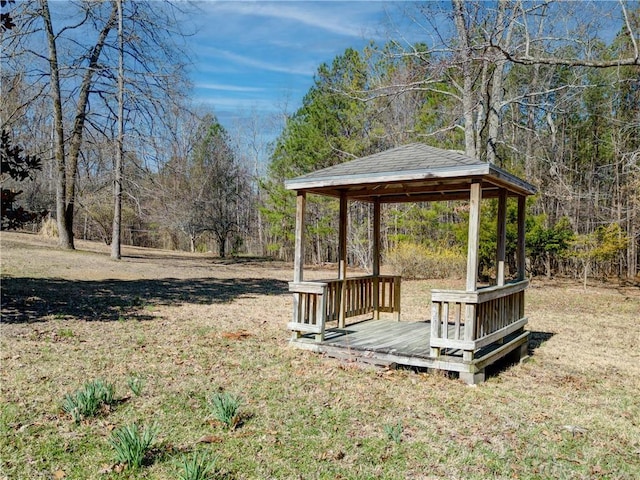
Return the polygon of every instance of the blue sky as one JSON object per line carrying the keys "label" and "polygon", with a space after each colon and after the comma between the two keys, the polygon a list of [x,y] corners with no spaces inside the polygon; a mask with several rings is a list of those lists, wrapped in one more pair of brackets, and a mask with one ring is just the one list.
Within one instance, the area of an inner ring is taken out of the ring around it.
{"label": "blue sky", "polygon": [[245,117],[256,113],[263,115],[294,112],[300,105],[303,97],[313,83],[313,76],[321,62],[329,63],[348,47],[362,48],[372,40],[384,41],[385,17],[390,7],[388,3],[373,1],[276,1],[245,2],[241,1],[206,1],[201,3],[196,26],[199,32],[188,41],[194,49],[194,102],[212,108],[222,123],[229,129],[237,117]]}

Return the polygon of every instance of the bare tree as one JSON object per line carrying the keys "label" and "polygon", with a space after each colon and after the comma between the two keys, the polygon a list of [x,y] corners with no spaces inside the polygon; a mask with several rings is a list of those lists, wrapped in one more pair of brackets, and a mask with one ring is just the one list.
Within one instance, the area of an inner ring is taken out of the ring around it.
{"label": "bare tree", "polygon": [[111,258],[116,259],[121,259],[121,238],[122,216],[122,192],[123,170],[124,142],[124,48],[123,19],[122,0],[116,0],[118,13],[118,87],[117,98],[118,102],[117,125],[117,143],[116,162],[114,170],[114,208],[112,234],[111,249]]}
{"label": "bare tree", "polygon": [[[58,35],[54,32],[48,0],[40,0],[40,13],[44,25],[49,53],[48,61],[51,86],[50,95],[54,114],[55,144],[55,155],[57,167],[57,187],[56,204],[59,240],[61,248],[74,249],[73,226],[77,168],[83,136],[90,91],[95,73],[99,68],[99,60],[108,35],[115,23],[117,9],[114,3],[106,20],[102,24],[95,42],[88,50],[88,63],[81,80],[68,150],[68,155],[65,151],[66,141],[60,73],[61,69],[58,54]],[[88,10],[85,14],[85,20],[90,16]]]}
{"label": "bare tree", "polygon": [[[502,118],[507,106],[534,98],[546,92],[531,90],[508,96],[504,82],[514,65],[555,65],[605,68],[624,65],[640,65],[637,32],[625,3],[571,2],[543,1],[537,2],[452,0],[451,7],[429,2],[410,4],[405,15],[424,32],[426,49],[407,43],[399,31],[400,39],[392,39],[393,43],[402,49],[389,53],[406,57],[414,57],[425,64],[423,79],[387,85],[362,93],[367,98],[392,95],[396,92],[423,91],[449,96],[458,102],[460,120],[456,126],[463,130],[465,150],[468,155],[494,162],[500,162],[499,146],[503,141],[500,133]],[[613,58],[598,57],[598,50],[593,48],[597,41],[600,26],[597,20],[613,14],[617,14],[633,48]],[[442,80],[454,89],[442,89]]]}
{"label": "bare tree", "polygon": [[176,136],[172,142],[173,150],[171,155],[159,170],[155,188],[154,218],[171,230],[180,232],[188,238],[190,251],[195,251],[202,236],[207,233],[213,236],[219,254],[224,257],[227,253],[229,246],[234,247],[234,235],[240,239],[247,228],[248,215],[244,214],[244,205],[252,204],[249,172],[241,165],[232,147],[227,132],[212,114],[207,113],[200,117],[182,111],[176,119]]}
{"label": "bare tree", "polygon": [[[56,206],[60,244],[64,248],[74,249],[73,234],[74,212],[77,202],[77,184],[78,166],[89,125],[96,131],[109,132],[117,117],[117,60],[120,50],[115,32],[120,2],[116,0],[105,2],[87,2],[55,4],[55,8],[63,10],[65,15],[56,17],[59,26],[54,26],[48,0],[23,1],[17,8],[13,16],[18,27],[9,36],[3,37],[3,64],[18,71],[23,67],[32,82],[42,85],[41,92],[47,92],[50,98],[53,115],[53,136],[57,191]],[[136,65],[129,73],[125,113],[137,127],[130,132],[141,139],[150,137],[154,134],[163,111],[185,83],[184,67],[187,60],[178,47],[176,40],[181,36],[179,14],[170,3],[156,4],[147,0],[124,3],[123,16],[128,19],[123,41],[125,65]],[[45,33],[47,50],[42,50],[34,37],[41,32]]]}

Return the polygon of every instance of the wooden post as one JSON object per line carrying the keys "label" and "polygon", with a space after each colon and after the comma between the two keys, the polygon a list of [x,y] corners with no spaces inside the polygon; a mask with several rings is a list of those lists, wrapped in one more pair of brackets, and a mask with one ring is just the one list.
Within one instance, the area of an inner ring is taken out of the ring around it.
{"label": "wooden post", "polygon": [[[294,282],[302,282],[304,277],[303,273],[304,267],[304,227],[306,200],[306,193],[302,191],[298,191],[296,201],[296,215],[295,238],[294,269]],[[301,293],[293,293],[293,323],[300,323],[301,319]],[[295,331],[292,338],[299,338],[300,332]]]}
{"label": "wooden post", "polygon": [[471,184],[470,195],[470,211],[468,233],[467,271],[466,284],[466,290],[469,292],[476,291],[477,287],[478,265],[479,236],[480,222],[480,211],[482,195],[481,185],[478,181]]}
{"label": "wooden post", "polygon": [[339,255],[339,266],[338,277],[342,282],[340,292],[340,308],[338,322],[338,328],[344,328],[345,324],[346,300],[346,276],[347,254],[347,225],[348,221],[347,200],[346,193],[341,191],[339,218],[339,247],[338,251]]}
{"label": "wooden post", "polygon": [[[440,329],[441,324],[440,315],[440,310],[441,304],[438,302],[432,302],[431,311],[431,339],[441,338]],[[441,350],[440,347],[430,347],[430,356],[435,358],[439,358]]]}
{"label": "wooden post", "polygon": [[[467,269],[466,290],[472,292],[477,290],[478,262],[480,214],[482,195],[481,185],[478,181],[471,184],[470,195],[470,211],[468,233]],[[464,341],[474,340],[478,313],[474,304],[466,304],[465,309],[465,318]],[[469,351],[463,351],[463,360],[469,362],[473,360],[473,352]]]}
{"label": "wooden post", "polygon": [[373,263],[372,267],[373,281],[373,319],[378,320],[380,316],[379,308],[380,302],[380,289],[379,285],[380,265],[380,216],[381,212],[380,205],[380,201],[379,197],[374,200],[373,239]]}
{"label": "wooden post", "polygon": [[303,282],[304,257],[304,230],[306,199],[306,193],[302,191],[297,191],[296,208],[296,216],[295,239],[294,270],[294,282]]}
{"label": "wooden post", "polygon": [[320,333],[316,333],[315,338],[316,342],[320,342],[324,341],[325,321],[327,296],[327,286],[324,286],[322,296],[321,294],[317,303],[315,317],[316,315],[316,322],[321,322],[322,326]]}
{"label": "wooden post", "polygon": [[394,315],[394,319],[399,322],[401,317],[401,280],[399,276],[395,276],[393,280],[393,291],[394,295],[393,300],[394,309],[395,309]]}
{"label": "wooden post", "polygon": [[460,372],[459,377],[462,381],[468,385],[476,385],[485,381],[485,370],[481,369],[480,371],[474,372]]}
{"label": "wooden post", "polygon": [[505,283],[505,268],[506,246],[506,231],[507,201],[507,193],[506,189],[500,189],[499,195],[497,221],[497,244],[496,267],[496,284],[502,287]]}
{"label": "wooden post", "polygon": [[518,222],[517,243],[517,250],[516,254],[518,274],[518,280],[521,281],[526,278],[525,264],[525,222],[526,200],[526,196],[519,196],[518,199],[517,224]]}

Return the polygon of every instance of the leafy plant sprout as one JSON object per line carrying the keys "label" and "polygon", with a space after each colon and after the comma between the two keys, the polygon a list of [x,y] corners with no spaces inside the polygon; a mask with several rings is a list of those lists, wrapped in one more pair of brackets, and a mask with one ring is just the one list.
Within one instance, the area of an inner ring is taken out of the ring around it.
{"label": "leafy plant sprout", "polygon": [[136,396],[140,396],[144,385],[144,380],[140,376],[134,375],[128,378],[127,381],[128,386],[132,393]]}
{"label": "leafy plant sprout", "polygon": [[129,469],[137,469],[141,467],[147,453],[151,448],[156,436],[157,427],[153,426],[141,427],[137,423],[133,423],[114,430],[111,435],[109,442],[115,451],[117,462],[125,465]]}
{"label": "leafy plant sprout", "polygon": [[182,471],[179,477],[180,480],[205,480],[209,478],[215,467],[216,460],[211,458],[208,454],[196,452],[189,456],[183,456],[181,462]]}
{"label": "leafy plant sprout", "polygon": [[240,397],[224,392],[218,392],[213,394],[209,400],[209,407],[213,417],[224,425],[227,429],[234,429],[239,424],[240,420],[239,412],[242,401]]}
{"label": "leafy plant sprout", "polygon": [[386,435],[387,439],[399,444],[402,440],[402,434],[404,429],[402,424],[399,420],[397,424],[385,424],[383,428]]}
{"label": "leafy plant sprout", "polygon": [[78,423],[84,418],[95,416],[103,405],[110,405],[114,403],[115,388],[114,384],[108,383],[101,379],[97,379],[90,382],[85,383],[82,388],[71,394],[65,395],[62,403],[62,407],[65,412],[70,414],[75,422]]}

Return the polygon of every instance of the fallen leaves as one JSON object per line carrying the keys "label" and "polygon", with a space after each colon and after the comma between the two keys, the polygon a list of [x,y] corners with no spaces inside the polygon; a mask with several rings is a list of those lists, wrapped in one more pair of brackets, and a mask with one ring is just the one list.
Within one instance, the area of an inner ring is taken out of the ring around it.
{"label": "fallen leaves", "polygon": [[336,460],[337,461],[342,460],[346,457],[346,453],[341,450],[334,451],[332,450],[322,452],[316,456],[319,461],[325,461],[327,460],[332,461]]}
{"label": "fallen leaves", "polygon": [[198,439],[196,443],[204,443],[208,444],[215,443],[221,443],[223,442],[223,438],[219,436],[211,435],[204,435]]}
{"label": "fallen leaves", "polygon": [[222,338],[229,339],[227,340],[232,340],[241,341],[249,338],[254,335],[253,334],[246,330],[242,329],[236,331],[224,332],[221,334]]}
{"label": "fallen leaves", "polygon": [[575,425],[565,425],[564,424],[563,429],[571,433],[573,436],[586,434],[587,430],[588,429]]}
{"label": "fallen leaves", "polygon": [[103,464],[101,469],[99,470],[99,474],[104,475],[112,473],[121,473],[125,470],[126,466],[126,464],[119,463],[117,464]]}

